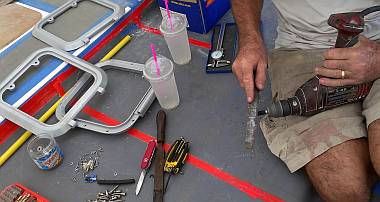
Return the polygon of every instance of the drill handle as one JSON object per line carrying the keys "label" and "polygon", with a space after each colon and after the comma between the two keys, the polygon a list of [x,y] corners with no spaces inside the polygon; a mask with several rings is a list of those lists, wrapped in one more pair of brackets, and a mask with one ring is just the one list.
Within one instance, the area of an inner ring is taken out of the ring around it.
{"label": "drill handle", "polygon": [[354,46],[357,42],[358,44],[358,36],[359,34],[348,33],[344,31],[339,30],[338,33],[337,39],[336,41],[335,48],[345,48]]}

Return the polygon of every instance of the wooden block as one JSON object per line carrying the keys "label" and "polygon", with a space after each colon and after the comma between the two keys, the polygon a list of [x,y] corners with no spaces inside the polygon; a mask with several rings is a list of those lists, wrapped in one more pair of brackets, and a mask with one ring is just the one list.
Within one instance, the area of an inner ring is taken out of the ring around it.
{"label": "wooden block", "polygon": [[[14,4],[8,4],[0,7],[0,49],[4,47],[23,34],[32,27],[41,19],[42,15],[38,12],[24,7],[20,5]],[[4,0],[0,0],[1,4]]]}

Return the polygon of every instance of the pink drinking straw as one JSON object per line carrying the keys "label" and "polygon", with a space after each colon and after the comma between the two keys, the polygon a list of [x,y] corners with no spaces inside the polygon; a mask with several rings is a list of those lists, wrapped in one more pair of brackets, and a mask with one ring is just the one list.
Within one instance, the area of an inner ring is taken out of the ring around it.
{"label": "pink drinking straw", "polygon": [[156,72],[157,76],[160,76],[160,70],[159,65],[157,59],[157,55],[155,49],[154,44],[150,44],[151,49],[155,65],[156,68]]}
{"label": "pink drinking straw", "polygon": [[172,22],[169,8],[168,4],[168,0],[165,0],[165,5],[167,13],[168,19],[171,29],[172,32],[173,30],[173,26]]}

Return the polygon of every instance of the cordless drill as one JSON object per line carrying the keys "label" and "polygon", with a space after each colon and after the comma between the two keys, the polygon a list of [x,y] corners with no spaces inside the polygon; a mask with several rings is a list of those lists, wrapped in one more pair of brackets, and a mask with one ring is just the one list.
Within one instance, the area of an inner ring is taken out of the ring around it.
{"label": "cordless drill", "polygon": [[[302,86],[298,88],[294,96],[284,100],[275,101],[264,110],[258,112],[258,116],[267,114],[271,117],[284,117],[290,115],[296,115],[309,116],[346,104],[363,100],[368,95],[372,85],[372,83],[366,83],[358,85],[354,85],[337,87],[330,87],[318,84],[321,77],[318,75],[305,82]],[[340,13],[331,15],[328,20],[328,24],[338,30],[338,34],[335,46],[337,48],[351,47],[357,43],[359,34],[363,32],[364,28],[364,17],[370,13],[380,11],[380,6],[375,6],[366,9],[360,12]]]}

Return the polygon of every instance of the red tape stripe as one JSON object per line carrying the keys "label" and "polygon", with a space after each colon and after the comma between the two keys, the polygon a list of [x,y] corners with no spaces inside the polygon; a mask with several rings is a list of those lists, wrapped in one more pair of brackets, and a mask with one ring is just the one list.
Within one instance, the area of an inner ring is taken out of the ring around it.
{"label": "red tape stripe", "polygon": [[[139,16],[137,16],[134,20],[135,24],[137,25],[139,29],[143,30],[143,31],[158,35],[162,35],[160,31],[161,30],[155,29],[157,28],[150,27],[142,23]],[[209,51],[211,48],[211,44],[209,43],[198,40],[191,38],[189,38],[189,43],[193,45],[208,49]]]}
{"label": "red tape stripe", "polygon": [[[266,202],[281,202],[285,200],[283,200],[275,196],[270,194],[255,186],[246,181],[241,180],[227,172],[221,170],[193,155],[189,155],[187,162],[190,164],[224,182],[234,187],[242,192],[246,194],[253,199],[260,199]],[[83,112],[92,117],[105,124],[112,125],[117,125],[122,123],[88,106],[86,106]],[[127,133],[132,136],[146,143],[147,143],[155,138],[138,130],[132,127]],[[168,150],[170,146],[169,144],[165,144],[165,149]]]}
{"label": "red tape stripe", "polygon": [[192,155],[191,154],[187,160],[188,162],[189,163],[202,170],[206,172],[224,182],[236,188],[242,192],[247,194],[250,198],[255,199],[260,199],[266,202],[276,202],[285,201],[275,196],[270,194],[255,186],[246,181],[241,180],[234,176],[217,168],[206,162]]}

